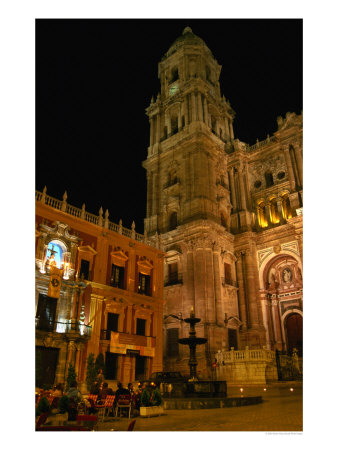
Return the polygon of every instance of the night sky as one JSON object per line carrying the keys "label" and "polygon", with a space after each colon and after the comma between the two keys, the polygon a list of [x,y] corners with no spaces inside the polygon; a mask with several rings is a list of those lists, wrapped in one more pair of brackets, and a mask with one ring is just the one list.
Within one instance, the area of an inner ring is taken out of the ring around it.
{"label": "night sky", "polygon": [[157,74],[159,61],[186,26],[190,26],[195,34],[203,39],[222,68],[220,80],[221,91],[230,102],[236,113],[234,128],[235,137],[250,144],[277,130],[276,117],[290,111],[299,114],[302,110],[302,20],[153,19],[75,20],[36,20],[36,188],[41,191],[46,184],[48,194],[60,200],[67,189],[69,203],[80,208],[85,202],[87,211],[97,215],[101,206],[110,212],[109,219],[117,223],[121,217],[124,225],[129,228],[134,219],[137,232],[143,232],[143,221],[146,211],[146,173],[141,164],[146,158],[149,141],[149,124],[145,109],[161,89]]}

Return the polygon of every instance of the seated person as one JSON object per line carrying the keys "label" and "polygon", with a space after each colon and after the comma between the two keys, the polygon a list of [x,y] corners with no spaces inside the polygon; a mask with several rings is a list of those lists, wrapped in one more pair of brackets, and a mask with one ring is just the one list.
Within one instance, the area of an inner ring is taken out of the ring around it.
{"label": "seated person", "polygon": [[95,381],[92,385],[90,390],[90,394],[97,395],[99,395],[100,391],[98,381]]}
{"label": "seated person", "polygon": [[70,383],[70,387],[66,395],[69,399],[70,401],[70,405],[68,413],[69,419],[70,420],[74,420],[76,419],[78,403],[83,401],[83,398],[81,393],[77,388],[77,383],[78,382],[74,381]]}
{"label": "seated person", "polygon": [[63,387],[62,383],[58,383],[54,388],[52,392],[52,395],[55,397],[62,397],[63,395]]}
{"label": "seated person", "polygon": [[100,399],[103,400],[108,396],[106,395],[113,395],[113,391],[112,389],[108,387],[108,383],[107,382],[103,382],[102,389],[100,389],[99,396]]}
{"label": "seated person", "polygon": [[131,398],[129,390],[124,388],[121,382],[118,383],[118,388],[115,393],[114,406],[115,409],[118,400],[121,395],[125,395],[129,397],[129,399]]}

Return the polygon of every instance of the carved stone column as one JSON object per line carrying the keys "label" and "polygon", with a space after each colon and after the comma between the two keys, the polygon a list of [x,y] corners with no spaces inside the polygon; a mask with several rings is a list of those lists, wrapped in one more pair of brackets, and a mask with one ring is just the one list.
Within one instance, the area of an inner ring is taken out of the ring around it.
{"label": "carved stone column", "polygon": [[259,327],[259,322],[257,306],[256,295],[255,277],[254,272],[256,269],[251,253],[248,251],[246,251],[244,259],[245,263],[245,270],[247,285],[248,298],[250,317],[250,327],[255,328]]}
{"label": "carved stone column", "polygon": [[272,310],[272,305],[271,294],[267,294],[267,300],[266,304],[267,312],[267,320],[269,339],[269,344],[271,349],[274,350],[276,341],[276,337],[275,333],[273,317]]}
{"label": "carved stone column", "polygon": [[161,123],[160,119],[160,117],[161,119],[160,114],[157,114],[156,119],[156,143],[158,143],[160,142],[161,134],[160,123]]}
{"label": "carved stone column", "polygon": [[245,192],[244,179],[243,180],[244,174],[244,168],[242,164],[241,164],[238,171],[239,180],[241,197],[241,208],[242,210],[246,210],[247,208],[246,196]]}
{"label": "carved stone column", "polygon": [[282,343],[281,326],[278,308],[278,302],[275,298],[273,301],[272,299],[272,309],[275,332],[276,345],[279,350],[282,350]]}
{"label": "carved stone column", "polygon": [[229,124],[230,128],[230,135],[231,139],[234,139],[234,134],[232,122],[230,120],[230,126]]}
{"label": "carved stone column", "polygon": [[179,105],[178,116],[178,130],[181,130],[182,128],[182,119],[181,108],[181,104]]}
{"label": "carved stone column", "polygon": [[189,119],[187,103],[187,98],[188,97],[184,96],[183,101],[183,112],[185,119],[185,125],[188,125],[189,123]]}
{"label": "carved stone column", "polygon": [[[194,268],[194,264],[193,245],[189,243],[186,255],[186,272],[187,273],[183,274],[184,280],[184,285],[183,287],[184,291],[184,295],[186,299],[188,310],[193,306],[195,310],[195,291]],[[184,311],[181,312],[184,313]]]}
{"label": "carved stone column", "polygon": [[233,208],[233,211],[236,212],[238,207],[236,197],[235,187],[234,178],[234,169],[232,166],[229,171],[230,179],[231,197],[232,204]]}
{"label": "carved stone column", "polygon": [[282,207],[282,201],[281,197],[277,197],[277,208],[279,216],[280,222],[278,223],[283,224],[286,222],[283,216]]}
{"label": "carved stone column", "polygon": [[72,340],[70,340],[68,344],[68,352],[67,363],[66,374],[67,374],[69,366],[71,363],[75,368],[75,366],[76,346],[74,341]]}
{"label": "carved stone column", "polygon": [[296,162],[299,176],[301,185],[303,185],[303,159],[301,154],[301,150],[299,144],[295,144],[297,145],[294,145],[295,155]]}
{"label": "carved stone column", "polygon": [[231,134],[230,133],[229,121],[227,117],[225,117],[225,121],[224,119],[225,125],[226,133],[228,137],[229,139]]}
{"label": "carved stone column", "polygon": [[150,145],[151,147],[154,143],[154,138],[153,140],[154,132],[154,117],[151,117],[150,120]]}
{"label": "carved stone column", "polygon": [[236,272],[239,289],[238,293],[239,301],[239,313],[240,319],[243,324],[242,326],[242,330],[246,330],[248,326],[249,322],[248,312],[247,307],[247,302],[246,295],[247,297],[246,288],[246,284],[244,275],[243,270],[243,264],[244,252],[236,252],[235,256],[237,257],[236,266]]}
{"label": "carved stone column", "polygon": [[153,184],[153,179],[152,172],[148,172],[147,175],[147,213],[146,211],[147,217],[150,217],[152,214],[152,196],[153,188],[152,190]]}
{"label": "carved stone column", "polygon": [[192,117],[192,122],[196,121],[197,119],[197,112],[196,97],[195,92],[193,92],[191,93],[191,97],[192,103],[191,101]]}
{"label": "carved stone column", "polygon": [[208,125],[209,125],[209,121],[208,106],[207,101],[205,95],[203,99],[204,111],[204,122]]}
{"label": "carved stone column", "polygon": [[224,318],[223,311],[222,302],[221,289],[221,285],[220,268],[219,259],[220,257],[218,249],[215,248],[213,251],[213,263],[214,285],[215,301],[216,305],[215,318],[217,324],[222,325],[223,325],[223,316]]}
{"label": "carved stone column", "polygon": [[197,94],[198,110],[199,121],[203,122],[203,116],[202,101],[201,94],[199,91]]}
{"label": "carved stone column", "polygon": [[58,346],[60,347],[58,360],[57,369],[56,367],[55,382],[56,384],[65,380],[67,373],[66,374],[67,358],[67,343],[68,342],[64,341]]}
{"label": "carved stone column", "polygon": [[294,173],[293,171],[291,159],[289,151],[289,148],[286,146],[285,145],[283,149],[287,167],[291,191],[294,191],[296,186]]}
{"label": "carved stone column", "polygon": [[170,115],[168,111],[166,111],[165,114],[165,120],[167,128],[167,135],[170,136],[171,134],[171,120]]}

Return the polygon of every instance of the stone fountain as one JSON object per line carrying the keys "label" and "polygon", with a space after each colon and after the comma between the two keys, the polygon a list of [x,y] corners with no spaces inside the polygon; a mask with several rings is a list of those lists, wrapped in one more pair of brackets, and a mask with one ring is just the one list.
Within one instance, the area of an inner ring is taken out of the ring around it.
{"label": "stone fountain", "polygon": [[261,396],[251,397],[246,397],[242,395],[239,397],[227,397],[227,384],[225,380],[220,380],[214,381],[197,379],[197,371],[196,346],[206,344],[207,338],[196,337],[195,325],[202,320],[195,317],[194,310],[195,309],[191,308],[190,317],[185,319],[174,315],[169,315],[190,324],[189,338],[181,338],[177,341],[183,345],[188,345],[190,350],[190,355],[188,364],[190,369],[190,378],[186,381],[180,381],[168,383],[162,383],[162,387],[163,403],[164,409],[197,409],[220,408],[246,405],[259,403],[263,400]]}
{"label": "stone fountain", "polygon": [[190,350],[190,356],[188,364],[190,368],[190,378],[187,382],[194,382],[198,381],[196,373],[197,362],[196,355],[196,346],[204,344],[207,342],[207,338],[202,338],[196,337],[195,324],[201,321],[201,319],[195,317],[194,310],[192,306],[191,310],[190,317],[182,320],[185,322],[190,324],[189,338],[182,338],[177,341],[183,345],[188,345]]}
{"label": "stone fountain", "polygon": [[196,346],[206,344],[207,340],[206,338],[196,337],[195,325],[201,321],[201,319],[195,317],[194,309],[191,307],[190,317],[183,319],[173,315],[171,316],[186,323],[190,324],[189,337],[185,338],[181,338],[177,341],[181,344],[189,346],[190,354],[188,363],[190,370],[190,378],[186,381],[179,381],[166,384],[164,382],[163,391],[163,398],[180,399],[182,404],[182,399],[190,399],[190,405],[191,403],[191,398],[203,398],[205,404],[207,398],[213,399],[222,397],[225,398],[227,394],[227,388],[226,381],[220,381],[200,380],[197,376],[197,371]]}

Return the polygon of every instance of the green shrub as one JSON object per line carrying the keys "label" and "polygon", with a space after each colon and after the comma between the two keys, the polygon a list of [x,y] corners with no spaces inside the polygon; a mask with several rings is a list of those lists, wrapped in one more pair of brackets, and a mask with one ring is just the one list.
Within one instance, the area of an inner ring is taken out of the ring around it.
{"label": "green shrub", "polygon": [[51,408],[50,404],[47,398],[46,397],[42,397],[39,402],[36,411],[36,415],[38,416],[42,414],[43,413],[50,412]]}
{"label": "green shrub", "polygon": [[68,369],[68,373],[66,381],[67,381],[67,391],[72,383],[72,382],[76,381],[77,375],[75,371],[75,367],[71,364],[70,364]]}
{"label": "green shrub", "polygon": [[105,366],[104,357],[103,353],[99,353],[97,357],[96,356],[95,365],[96,372],[98,375],[99,370],[102,369],[103,371],[104,377],[105,375]]}

